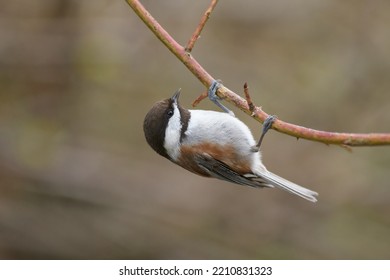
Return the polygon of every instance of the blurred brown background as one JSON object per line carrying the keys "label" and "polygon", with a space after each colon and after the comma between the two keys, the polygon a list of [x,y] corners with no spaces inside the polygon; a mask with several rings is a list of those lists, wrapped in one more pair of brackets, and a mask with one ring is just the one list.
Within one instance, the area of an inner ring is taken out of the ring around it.
{"label": "blurred brown background", "polygon": [[[1,1],[0,8],[0,258],[50,258],[221,259],[289,259],[390,258],[390,147],[354,148],[352,153],[339,147],[299,140],[271,131],[263,143],[263,159],[269,169],[295,182],[319,192],[319,203],[313,204],[277,190],[256,190],[193,175],[154,153],[145,142],[142,129],[143,117],[155,101],[168,97],[178,88],[182,88],[181,104],[187,107],[204,89],[195,77],[154,37],[123,0],[113,1],[106,0],[84,1],[68,0]],[[212,75],[237,92],[241,92],[243,83],[248,81],[254,101],[267,112],[287,121],[316,129],[345,132],[390,132],[390,1],[249,0],[245,1],[220,1],[192,53]],[[145,1],[144,5],[180,43],[185,44],[210,1]],[[250,126],[257,139],[261,125],[233,108],[241,119]],[[218,109],[205,100],[199,108]]]}

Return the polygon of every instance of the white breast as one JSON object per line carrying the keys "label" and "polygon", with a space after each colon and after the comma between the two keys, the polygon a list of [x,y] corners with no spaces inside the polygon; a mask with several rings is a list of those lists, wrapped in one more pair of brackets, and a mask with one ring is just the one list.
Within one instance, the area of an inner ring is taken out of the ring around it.
{"label": "white breast", "polygon": [[238,119],[229,115],[229,114],[213,111],[201,110],[190,110],[191,114],[190,122],[186,134],[188,135],[187,142],[196,144],[200,141],[207,140],[213,142],[223,144],[230,144],[234,143],[241,148],[245,149],[251,146],[255,145],[255,141],[248,127]]}
{"label": "white breast", "polygon": [[255,153],[250,149],[257,144],[252,134],[248,127],[240,120],[226,113],[203,110],[190,110],[191,114],[191,118],[185,135],[188,136],[183,139],[183,144],[188,145],[196,145],[203,142],[209,142],[232,146],[240,154],[244,157],[248,157],[248,159],[252,164],[253,170],[259,169],[266,169],[261,162],[261,157],[260,153]]}
{"label": "white breast", "polygon": [[174,109],[174,112],[172,116],[169,120],[165,133],[164,147],[166,150],[169,156],[174,160],[178,158],[180,151],[180,138],[182,125],[181,122],[180,112],[176,104],[173,105]]}

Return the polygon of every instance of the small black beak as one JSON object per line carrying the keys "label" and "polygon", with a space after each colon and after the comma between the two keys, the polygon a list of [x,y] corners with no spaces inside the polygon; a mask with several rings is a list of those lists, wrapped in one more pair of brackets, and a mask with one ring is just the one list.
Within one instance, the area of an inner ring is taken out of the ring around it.
{"label": "small black beak", "polygon": [[180,97],[181,88],[179,88],[174,94],[171,98],[171,99],[174,103],[178,103],[179,95]]}

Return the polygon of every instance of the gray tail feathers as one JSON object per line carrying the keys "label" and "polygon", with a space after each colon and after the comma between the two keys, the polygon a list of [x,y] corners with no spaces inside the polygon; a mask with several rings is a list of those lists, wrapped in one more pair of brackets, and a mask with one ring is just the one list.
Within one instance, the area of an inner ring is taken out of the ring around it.
{"label": "gray tail feathers", "polygon": [[259,175],[272,185],[278,188],[286,191],[301,197],[312,202],[316,202],[317,201],[316,196],[318,196],[318,193],[298,185],[268,171],[265,171],[260,173]]}

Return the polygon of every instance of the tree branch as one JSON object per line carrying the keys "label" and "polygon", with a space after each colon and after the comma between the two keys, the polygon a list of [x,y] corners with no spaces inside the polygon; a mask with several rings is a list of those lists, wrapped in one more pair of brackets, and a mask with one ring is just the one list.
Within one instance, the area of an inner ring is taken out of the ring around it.
{"label": "tree branch", "polygon": [[[329,132],[316,130],[285,122],[277,118],[271,127],[277,131],[295,137],[320,142],[327,144],[334,144],[344,146],[367,146],[390,145],[390,133],[373,133],[365,134]],[[199,80],[202,84],[208,88],[215,79],[198,63],[186,49],[175,41],[169,34],[152,16],[138,0],[125,0],[129,5],[140,18],[157,37]],[[222,85],[217,91],[217,95],[221,98],[232,104],[253,117],[262,123],[269,115],[259,107],[252,105],[250,109],[247,101],[229,89]],[[213,0],[203,17],[197,29],[194,33],[187,46],[188,49],[191,50],[197,39],[217,1]],[[203,95],[201,95],[194,103],[199,102]],[[247,90],[243,90],[248,94],[247,99],[249,95]]]}
{"label": "tree branch", "polygon": [[218,1],[219,0],[212,0],[209,7],[208,8],[201,19],[201,20],[198,26],[191,37],[185,48],[185,49],[187,52],[191,52],[197,40],[200,36],[200,34],[202,30],[210,16]]}

